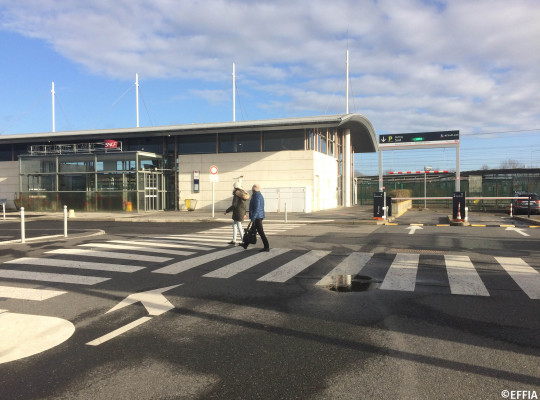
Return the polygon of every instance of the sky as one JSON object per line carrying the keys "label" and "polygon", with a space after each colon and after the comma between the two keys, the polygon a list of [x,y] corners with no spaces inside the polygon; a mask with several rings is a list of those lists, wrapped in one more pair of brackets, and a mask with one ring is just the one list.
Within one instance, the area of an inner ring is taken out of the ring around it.
{"label": "sky", "polygon": [[[525,167],[540,167],[540,0],[325,0],[270,1],[194,0],[0,0],[0,135],[52,132],[51,84],[55,84],[55,131],[136,127],[135,74],[139,74],[139,115],[141,127],[232,121],[232,63],[236,65],[236,121],[338,114],[345,113],[346,77],[346,50],[350,52],[350,112],[366,115],[378,134],[460,130],[461,171],[499,167],[510,159]],[[427,165],[441,169],[455,169],[455,149],[384,152],[384,170],[420,170]],[[377,174],[377,156],[372,154],[355,155],[356,172],[366,175]]]}

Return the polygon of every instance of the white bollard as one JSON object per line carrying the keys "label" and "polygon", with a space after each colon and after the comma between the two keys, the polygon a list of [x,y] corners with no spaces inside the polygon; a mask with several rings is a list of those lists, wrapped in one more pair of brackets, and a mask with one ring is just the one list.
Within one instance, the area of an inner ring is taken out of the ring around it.
{"label": "white bollard", "polygon": [[68,237],[67,228],[68,224],[67,222],[68,214],[67,207],[68,206],[64,205],[64,237]]}
{"label": "white bollard", "polygon": [[289,222],[288,221],[287,214],[287,203],[284,204],[285,208],[285,223]]}
{"label": "white bollard", "polygon": [[4,220],[6,219],[5,210],[5,203],[2,203],[3,214],[3,218]]}
{"label": "white bollard", "polygon": [[24,212],[24,207],[22,207],[20,208],[21,212],[21,243],[25,243],[25,229]]}
{"label": "white bollard", "polygon": [[468,222],[468,209],[469,211],[468,207],[465,207],[465,221]]}
{"label": "white bollard", "polygon": [[513,217],[513,205],[511,202],[510,207],[510,217]]}

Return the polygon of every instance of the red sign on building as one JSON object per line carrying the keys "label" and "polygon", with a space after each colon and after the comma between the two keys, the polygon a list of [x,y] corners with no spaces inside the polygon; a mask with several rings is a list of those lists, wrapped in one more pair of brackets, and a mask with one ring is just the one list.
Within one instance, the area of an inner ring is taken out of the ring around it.
{"label": "red sign on building", "polygon": [[114,140],[105,140],[104,142],[105,148],[117,148],[118,144],[118,142]]}

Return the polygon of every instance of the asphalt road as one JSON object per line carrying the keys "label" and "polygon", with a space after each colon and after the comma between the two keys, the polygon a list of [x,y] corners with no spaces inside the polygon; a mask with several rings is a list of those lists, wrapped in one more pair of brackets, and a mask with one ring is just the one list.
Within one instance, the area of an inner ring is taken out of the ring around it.
{"label": "asphalt road", "polygon": [[[70,238],[0,246],[0,399],[323,399],[500,399],[504,391],[525,391],[529,397],[540,392],[540,230],[518,223],[510,230],[504,215],[475,216],[485,227],[438,226],[445,216],[432,211],[408,213],[391,226],[265,223],[272,251],[259,254],[260,243],[246,250],[227,245],[233,231],[229,223],[164,224],[75,221],[70,224]],[[28,232],[36,234],[62,234],[62,229],[47,221],[30,222]],[[16,221],[1,224],[3,236],[16,235]]]}

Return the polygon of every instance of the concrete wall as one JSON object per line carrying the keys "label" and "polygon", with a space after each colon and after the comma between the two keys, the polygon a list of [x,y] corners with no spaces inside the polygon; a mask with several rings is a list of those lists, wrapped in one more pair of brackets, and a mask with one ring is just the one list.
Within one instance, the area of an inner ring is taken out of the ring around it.
{"label": "concrete wall", "polygon": [[[306,188],[313,191],[305,197],[311,201],[311,210],[336,207],[337,203],[336,193],[337,183],[337,161],[332,157],[312,151],[280,151],[278,152],[236,153],[189,155],[180,155],[179,160],[179,177],[180,203],[181,209],[185,209],[184,199],[197,199],[196,209],[210,210],[212,205],[212,187],[209,170],[212,165],[216,165],[219,170],[219,182],[215,184],[215,210],[221,212],[230,206],[232,199],[232,186],[238,176],[243,176],[242,181],[243,187],[249,191],[254,183],[260,184],[264,192],[264,188]],[[196,170],[200,171],[200,193],[193,192],[193,174]],[[320,199],[316,200],[314,182],[318,174]],[[305,208],[309,211],[310,207]]]}
{"label": "concrete wall", "polygon": [[318,152],[314,152],[314,173],[313,200],[313,211],[335,208],[338,206],[337,192],[338,184],[338,162],[335,158]]}
{"label": "concrete wall", "polygon": [[15,207],[13,200],[18,197],[19,189],[19,161],[10,161],[8,162],[0,162],[0,199],[7,199],[6,207],[9,209],[14,209]]}

